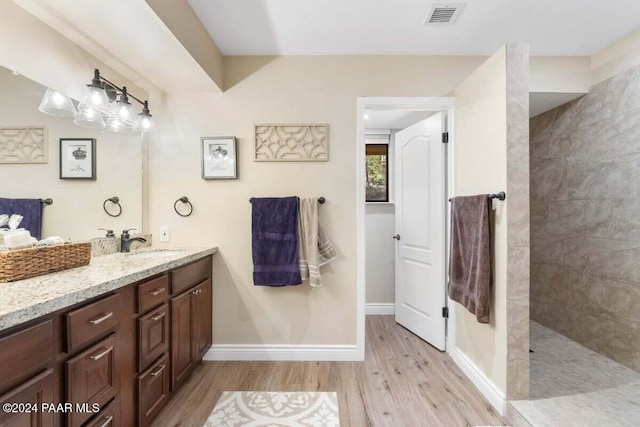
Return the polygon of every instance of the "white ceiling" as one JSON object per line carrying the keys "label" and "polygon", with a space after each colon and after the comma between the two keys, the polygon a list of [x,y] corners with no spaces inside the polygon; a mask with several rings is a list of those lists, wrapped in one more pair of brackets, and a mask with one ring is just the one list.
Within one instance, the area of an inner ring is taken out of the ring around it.
{"label": "white ceiling", "polygon": [[575,93],[553,92],[531,92],[529,98],[529,114],[530,118],[565,104],[578,98],[585,95],[585,93]]}
{"label": "white ceiling", "polygon": [[423,23],[433,2],[421,0],[246,0],[239,1],[218,0],[188,0],[221,50],[226,55],[347,55],[378,54],[463,55],[490,55],[506,42],[529,42],[532,55],[591,55],[629,33],[640,27],[640,0],[463,0],[467,4],[455,25],[424,27]]}

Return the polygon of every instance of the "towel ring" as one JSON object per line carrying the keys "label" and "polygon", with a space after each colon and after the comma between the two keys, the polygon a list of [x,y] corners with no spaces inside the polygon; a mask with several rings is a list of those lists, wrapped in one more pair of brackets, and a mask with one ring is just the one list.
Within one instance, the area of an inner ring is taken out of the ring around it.
{"label": "towel ring", "polygon": [[[191,202],[189,200],[187,196],[182,196],[174,202],[174,210],[179,216],[186,217],[190,216],[193,212],[193,206]],[[188,205],[189,209],[188,213],[181,213],[178,209],[178,202],[182,202],[183,204]]]}
{"label": "towel ring", "polygon": [[[107,214],[108,215],[112,217],[119,217],[122,213],[122,207],[119,202],[119,197],[117,196],[113,196],[113,197],[106,199],[103,204],[103,209]],[[117,206],[118,211],[115,213],[110,212],[107,208],[107,203],[109,202]]]}

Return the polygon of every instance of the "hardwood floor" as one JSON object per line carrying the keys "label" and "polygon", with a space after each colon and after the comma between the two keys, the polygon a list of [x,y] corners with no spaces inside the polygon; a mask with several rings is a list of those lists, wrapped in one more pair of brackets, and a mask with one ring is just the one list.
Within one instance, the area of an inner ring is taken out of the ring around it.
{"label": "hardwood floor", "polygon": [[203,425],[223,391],[336,391],[338,395],[341,421],[341,426],[454,426],[505,425],[505,421],[480,394],[447,354],[440,352],[395,323],[392,316],[366,316],[366,360],[362,362],[203,362],[196,369],[191,377],[158,416],[153,427],[177,426],[192,427]]}

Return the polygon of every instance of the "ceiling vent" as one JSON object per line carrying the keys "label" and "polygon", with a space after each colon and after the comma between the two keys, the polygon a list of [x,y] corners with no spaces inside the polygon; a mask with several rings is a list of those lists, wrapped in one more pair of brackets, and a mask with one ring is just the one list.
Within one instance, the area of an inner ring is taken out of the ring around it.
{"label": "ceiling vent", "polygon": [[432,7],[425,21],[424,25],[451,25],[455,23],[463,9],[465,5],[464,3],[435,3]]}

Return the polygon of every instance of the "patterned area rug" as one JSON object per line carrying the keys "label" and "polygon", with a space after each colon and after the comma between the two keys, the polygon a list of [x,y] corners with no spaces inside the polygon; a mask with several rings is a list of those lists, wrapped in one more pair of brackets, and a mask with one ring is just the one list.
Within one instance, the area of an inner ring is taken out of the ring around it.
{"label": "patterned area rug", "polygon": [[305,427],[309,426],[318,427],[340,427],[337,396],[335,392],[224,392],[213,410],[204,427],[267,427],[286,426]]}

